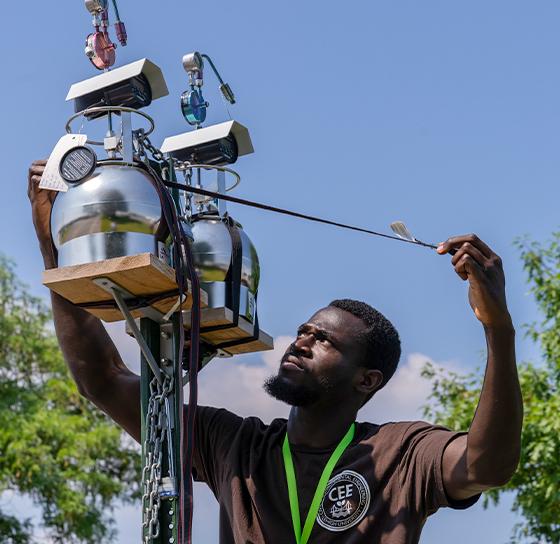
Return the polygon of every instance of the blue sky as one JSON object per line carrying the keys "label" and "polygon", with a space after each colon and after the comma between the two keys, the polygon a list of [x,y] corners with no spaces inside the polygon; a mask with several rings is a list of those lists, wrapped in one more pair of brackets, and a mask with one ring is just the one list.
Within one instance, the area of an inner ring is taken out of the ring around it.
{"label": "blue sky", "polygon": [[[243,179],[237,195],[383,231],[396,219],[405,220],[418,237],[437,242],[453,234],[476,231],[504,257],[510,308],[518,330],[518,358],[537,360],[539,351],[522,335],[522,324],[538,319],[513,240],[524,235],[544,241],[558,226],[560,112],[558,63],[560,4],[548,0],[532,3],[510,0],[458,2],[427,0],[420,2],[236,2],[207,1],[197,4],[171,0],[153,4],[120,0],[119,7],[129,33],[129,47],[118,49],[118,66],[145,56],[162,66],[171,94],[148,108],[158,124],[154,142],[187,129],[177,102],[188,81],[180,57],[193,49],[210,54],[239,100],[230,110],[233,117],[250,128],[256,153],[238,160],[237,167]],[[415,417],[418,408],[401,402],[410,392],[406,378],[418,356],[455,368],[472,369],[483,364],[484,336],[466,301],[466,288],[451,269],[448,259],[422,249],[231,205],[230,212],[241,221],[259,251],[262,273],[259,300],[260,325],[275,337],[291,334],[308,315],[334,298],[349,297],[367,300],[386,314],[398,327],[404,344],[402,387],[373,403],[367,417]],[[47,295],[40,283],[42,264],[35,241],[25,191],[27,166],[35,157],[46,157],[60,136],[73,107],[63,101],[70,84],[96,74],[81,51],[91,25],[82,1],[38,3],[15,2],[4,5],[2,110],[5,189],[0,217],[1,251],[16,260],[20,276],[38,294]],[[428,522],[421,542],[506,542],[514,519],[505,505],[484,512],[478,506],[466,512],[441,512]],[[238,408],[239,378],[247,367],[266,368],[261,357],[229,361],[233,368],[226,405]],[[213,542],[212,522],[218,511],[202,493],[196,520],[201,541]],[[207,124],[228,119],[213,76],[208,72],[205,90],[211,104]],[[135,513],[127,510],[120,513],[121,543],[136,542]],[[272,408],[263,400],[254,410],[268,417],[284,413],[282,407]],[[208,400],[212,399],[211,367],[203,386]],[[414,399],[420,403],[426,389],[418,385]],[[255,398],[263,398],[255,381]]]}

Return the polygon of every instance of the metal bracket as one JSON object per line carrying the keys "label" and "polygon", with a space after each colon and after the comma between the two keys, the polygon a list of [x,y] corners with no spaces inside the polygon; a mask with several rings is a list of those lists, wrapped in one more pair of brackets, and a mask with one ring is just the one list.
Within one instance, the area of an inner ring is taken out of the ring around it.
{"label": "metal bracket", "polygon": [[133,163],[133,139],[131,119],[131,112],[121,112],[121,136],[122,148],[121,150],[124,163]]}
{"label": "metal bracket", "polygon": [[[112,295],[112,290],[117,289],[125,301],[128,299],[136,298],[136,296],[120,286],[110,279],[105,277],[100,277],[92,280],[92,282],[100,287]],[[164,317],[163,313],[150,306],[147,306],[143,308],[138,308],[136,311],[158,323],[164,322]]]}
{"label": "metal bracket", "polygon": [[[217,192],[224,195],[226,191],[225,172],[218,169],[217,174]],[[226,201],[222,199],[215,199],[218,201],[216,202],[218,209],[219,215],[222,217],[226,214]]]}
{"label": "metal bracket", "polygon": [[140,348],[154,375],[161,385],[162,381],[161,371],[149,347],[136,324],[135,320],[125,302],[125,296],[129,298],[134,296],[107,278],[102,277],[91,280],[97,285],[112,295],[116,302],[128,325]]}

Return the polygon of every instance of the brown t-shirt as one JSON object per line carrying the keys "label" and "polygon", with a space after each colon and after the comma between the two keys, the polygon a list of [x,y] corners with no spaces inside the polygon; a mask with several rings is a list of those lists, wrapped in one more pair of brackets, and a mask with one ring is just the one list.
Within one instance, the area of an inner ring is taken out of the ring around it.
{"label": "brown t-shirt", "polygon": [[[423,422],[400,422],[381,424],[357,423],[354,438],[335,467],[328,484],[309,540],[310,544],[344,543],[349,544],[417,544],[425,519],[440,507],[467,508],[478,500],[479,495],[462,502],[452,502],[446,495],[442,479],[442,455],[447,444],[461,434]],[[206,482],[220,503],[220,544],[290,544],[295,543],[281,446],[286,432],[286,419],[275,419],[268,426],[256,417],[242,418],[226,410],[200,406],[197,413],[196,440],[193,473],[196,480]],[[305,449],[291,446],[296,476],[302,527],[323,469],[333,450]]]}

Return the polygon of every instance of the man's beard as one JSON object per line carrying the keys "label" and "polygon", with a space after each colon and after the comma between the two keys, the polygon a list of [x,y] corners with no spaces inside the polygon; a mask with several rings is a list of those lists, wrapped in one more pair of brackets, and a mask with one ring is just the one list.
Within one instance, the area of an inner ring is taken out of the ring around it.
{"label": "man's beard", "polygon": [[315,382],[312,384],[300,384],[296,385],[291,383],[279,375],[273,375],[264,382],[263,387],[266,392],[274,398],[292,406],[303,407],[311,405],[315,403],[322,398],[325,393],[331,389],[330,385],[327,381],[323,382]]}

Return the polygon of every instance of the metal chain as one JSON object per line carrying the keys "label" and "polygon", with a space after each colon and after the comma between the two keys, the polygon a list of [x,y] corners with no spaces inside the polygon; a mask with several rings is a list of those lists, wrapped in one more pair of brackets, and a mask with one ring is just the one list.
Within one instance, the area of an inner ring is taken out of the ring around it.
{"label": "metal chain", "polygon": [[[135,133],[139,143],[141,144],[141,147],[144,148],[150,152],[155,160],[161,162],[166,161],[164,154],[159,149],[154,146],[149,138],[145,133],[143,129],[138,129]],[[141,153],[145,156],[145,152],[142,148]]]}
{"label": "metal chain", "polygon": [[[169,395],[174,387],[171,377],[162,372],[163,382],[161,386],[155,377],[149,384],[150,394],[146,419],[146,440],[144,445],[145,451],[145,462],[142,473],[142,506],[143,518],[142,525],[143,543],[148,544],[159,536],[160,530],[158,515],[161,501],[160,490],[162,479],[161,468],[163,451],[162,447],[166,433],[168,441],[171,436],[167,433],[169,415],[167,411]],[[168,448],[170,451],[172,445],[168,442]]]}
{"label": "metal chain", "polygon": [[[150,139],[145,133],[143,129],[140,129],[135,131],[136,138],[140,145],[139,154],[144,157],[146,156],[145,150],[149,151],[155,160],[161,162],[165,162],[168,160],[160,149],[159,149],[152,143]],[[170,158],[176,168],[180,170],[189,170],[191,163],[188,161],[182,161],[171,156]]]}

